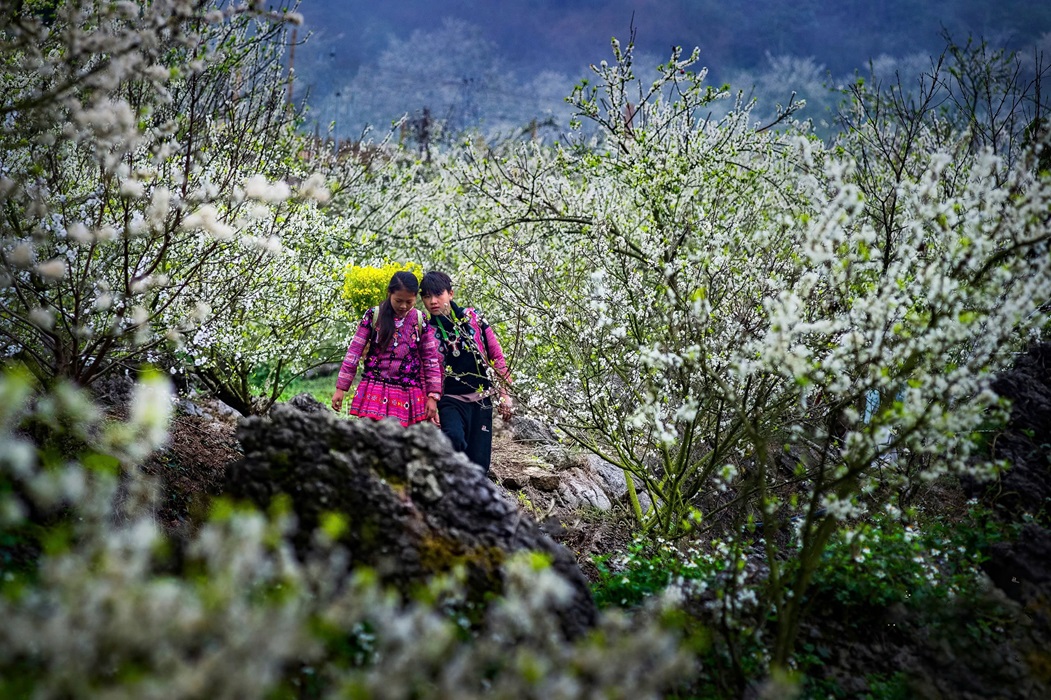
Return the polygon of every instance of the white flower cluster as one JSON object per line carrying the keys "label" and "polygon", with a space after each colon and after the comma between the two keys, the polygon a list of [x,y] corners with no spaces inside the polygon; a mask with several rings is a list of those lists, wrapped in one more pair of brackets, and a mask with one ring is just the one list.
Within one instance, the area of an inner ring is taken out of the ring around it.
{"label": "white flower cluster", "polygon": [[[571,644],[563,639],[551,605],[567,596],[567,583],[535,555],[520,556],[507,563],[505,596],[492,602],[477,626],[469,629],[445,612],[465,605],[456,580],[434,580],[421,600],[405,602],[376,585],[374,575],[363,568],[346,577],[346,553],[321,536],[317,554],[300,561],[286,539],[291,522],[223,504],[183,547],[180,565],[169,559],[169,545],[150,516],[147,488],[143,509],[115,513],[116,473],[98,469],[100,452],[96,451],[94,472],[74,460],[60,470],[43,468],[34,446],[14,434],[22,418],[35,411],[37,419],[56,420],[85,438],[94,434],[99,414],[81,392],[66,388],[30,403],[30,382],[10,373],[0,375],[0,437],[8,448],[0,456],[0,482],[13,486],[0,492],[0,532],[18,532],[30,512],[62,503],[71,515],[72,537],[41,555],[32,578],[9,572],[0,591],[0,670],[5,680],[44,698],[74,695],[192,698],[212,693],[227,697],[261,697],[293,688],[307,673],[320,697],[543,697],[586,698],[620,693],[655,699],[690,673],[689,656],[653,613],[603,615],[593,636]],[[165,417],[163,392],[147,387],[140,389],[121,454],[137,458],[147,454]],[[126,476],[133,491],[143,475],[132,469]]]}
{"label": "white flower cluster", "polygon": [[[1046,231],[1041,224],[1051,203],[1049,177],[1032,173],[1023,157],[1007,163],[989,152],[948,151],[944,144],[960,144],[922,126],[905,170],[874,158],[859,164],[848,141],[837,152],[808,136],[803,125],[791,125],[785,135],[755,132],[744,107],[717,123],[699,121],[685,105],[700,92],[637,106],[635,131],[610,128],[607,143],[594,149],[511,147],[488,159],[441,165],[454,170],[450,186],[463,193],[450,216],[459,228],[497,233],[457,240],[475,269],[484,266],[490,298],[511,304],[525,331],[531,407],[547,412],[585,445],[621,456],[620,463],[645,483],[656,503],[685,503],[707,487],[732,488],[717,476],[724,461],[743,452],[764,452],[769,435],[791,436],[806,451],[828,442],[835,457],[822,468],[853,483],[853,494],[872,494],[878,484],[964,471],[985,475],[997,467],[972,458],[970,436],[975,427],[1002,409],[987,390],[988,373],[1010,362],[1011,351],[1044,326],[1051,284]],[[621,65],[597,68],[608,82],[609,124],[620,118]],[[852,498],[820,493],[831,513],[843,519],[857,514]],[[876,195],[894,202],[893,222],[880,219]],[[895,136],[861,131],[849,136],[862,144]],[[658,485],[672,482],[692,488],[671,499]],[[904,451],[924,456],[920,470],[907,470]],[[832,410],[838,434],[822,428]]]}
{"label": "white flower cluster", "polygon": [[[145,4],[82,0],[61,4],[47,25],[22,10],[0,40],[0,48],[11,69],[3,75],[0,187],[12,213],[0,227],[0,322],[13,340],[47,374],[64,375],[86,385],[115,364],[132,364],[162,348],[183,349],[202,324],[191,310],[203,299],[212,303],[217,312],[203,338],[240,329],[236,344],[255,349],[262,365],[280,360],[294,372],[318,360],[304,339],[332,317],[338,290],[328,272],[339,268],[336,219],[318,207],[356,178],[362,197],[384,201],[385,182],[367,182],[363,163],[342,163],[333,155],[316,153],[308,163],[301,156],[315,144],[296,130],[290,114],[271,112],[284,101],[286,82],[277,55],[284,50],[281,33],[296,13],[271,12],[258,3],[206,6],[187,0]],[[280,336],[286,328],[302,334],[297,343]],[[237,316],[253,298],[251,319]],[[214,362],[228,365],[237,349]]]}

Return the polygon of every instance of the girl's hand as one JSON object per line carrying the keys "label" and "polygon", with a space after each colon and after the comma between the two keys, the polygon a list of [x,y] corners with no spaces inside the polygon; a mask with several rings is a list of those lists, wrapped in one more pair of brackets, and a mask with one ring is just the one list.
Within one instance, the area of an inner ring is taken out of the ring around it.
{"label": "girl's hand", "polygon": [[331,403],[333,409],[338,413],[341,411],[342,404],[345,393],[343,390],[337,389],[334,393]]}
{"label": "girl's hand", "polygon": [[437,415],[438,417],[437,400],[432,395],[427,398],[425,413],[426,418],[438,425]]}

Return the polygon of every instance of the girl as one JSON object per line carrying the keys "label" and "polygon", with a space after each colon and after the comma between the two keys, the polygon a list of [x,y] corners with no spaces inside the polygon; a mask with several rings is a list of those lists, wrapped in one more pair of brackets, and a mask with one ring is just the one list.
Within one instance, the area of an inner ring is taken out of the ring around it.
{"label": "girl", "polygon": [[388,297],[380,306],[367,310],[349,346],[338,377],[337,388],[332,399],[333,410],[340,411],[345,393],[352,383],[360,360],[364,355],[364,371],[349,410],[352,415],[377,419],[393,416],[406,426],[436,417],[438,400],[442,397],[442,377],[437,342],[432,333],[424,332],[423,313],[415,308],[419,284],[413,272],[396,272],[388,286]]}

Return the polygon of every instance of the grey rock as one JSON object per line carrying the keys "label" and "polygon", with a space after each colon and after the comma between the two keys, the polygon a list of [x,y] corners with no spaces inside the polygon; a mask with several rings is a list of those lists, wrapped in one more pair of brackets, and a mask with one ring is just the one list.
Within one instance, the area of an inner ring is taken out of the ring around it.
{"label": "grey rock", "polygon": [[586,460],[588,469],[597,474],[606,491],[615,501],[625,498],[627,494],[627,484],[623,469],[594,454],[588,454]]}
{"label": "grey rock", "polygon": [[[646,491],[636,488],[636,494],[641,508],[644,513],[649,512],[653,507],[653,502],[649,495]],[[628,498],[626,495],[623,502],[628,503]]]}
{"label": "grey rock", "polygon": [[1025,522],[1016,540],[998,542],[989,547],[983,569],[1005,594],[1034,612],[1034,619],[1046,634],[1051,633],[1051,518],[1044,509],[1051,498],[1051,353],[1051,342],[1035,345],[1017,358],[1012,369],[1000,374],[992,384],[994,392],[1011,400],[1011,415],[1003,431],[990,441],[990,456],[994,459],[1006,459],[1011,465],[993,487],[973,483],[968,485],[971,495],[981,497],[1004,522]]}
{"label": "grey rock", "polygon": [[504,487],[510,490],[520,490],[529,486],[541,491],[550,492],[557,490],[560,480],[559,475],[552,471],[539,467],[525,467],[502,478],[501,482]]}
{"label": "grey rock", "polygon": [[126,406],[130,401],[134,386],[134,382],[131,376],[108,374],[103,377],[94,381],[91,385],[91,392],[96,402],[104,405],[117,407]]}
{"label": "grey rock", "polygon": [[[594,454],[589,454],[586,458],[586,468],[596,475],[596,480],[602,487],[612,501],[627,505],[629,500],[626,476],[623,469]],[[640,488],[639,480],[635,479],[636,493],[643,512],[649,511],[652,506],[652,501],[647,493]]]}
{"label": "grey rock", "polygon": [[311,413],[324,412],[328,408],[310,394],[305,392],[296,395],[289,400],[287,404],[303,412]]}
{"label": "grey rock", "polygon": [[541,444],[534,447],[532,451],[535,456],[551,466],[555,470],[560,471],[572,467],[576,462],[569,450],[560,445],[550,444]]}
{"label": "grey rock", "polygon": [[1051,529],[1032,523],[1026,523],[1014,541],[999,542],[990,546],[987,552],[989,558],[982,566],[990,578],[1007,596],[1025,605],[1045,632],[1051,633]]}
{"label": "grey rock", "polygon": [[178,400],[176,406],[176,410],[183,415],[198,417],[203,417],[207,415],[205,411],[191,400],[184,398]]}
{"label": "grey rock", "polygon": [[560,475],[561,479],[558,488],[558,493],[566,504],[572,508],[588,506],[607,511],[612,508],[612,503],[600,484],[589,471],[578,467],[564,471]]}
{"label": "grey rock", "polygon": [[[341,362],[332,362],[323,364],[305,371],[302,376],[305,379],[310,379],[316,377],[332,375],[336,374],[339,370],[341,366]],[[332,384],[335,384],[334,379]]]}
{"label": "grey rock", "polygon": [[216,418],[229,418],[237,420],[242,419],[242,414],[238,411],[219,399],[216,399],[211,402],[210,411]]}
{"label": "grey rock", "polygon": [[406,429],[395,421],[341,420],[330,412],[305,413],[283,403],[272,408],[270,418],[252,417],[241,421],[238,433],[246,457],[227,468],[227,493],[265,507],[279,492],[289,495],[298,525],[290,537],[297,551],[308,552],[313,545],[313,534],[326,511],[344,516],[349,527],[339,540],[356,564],[371,566],[385,582],[406,592],[430,576],[462,564],[468,573],[467,584],[471,599],[480,602],[502,587],[502,563],[511,553],[528,550],[545,553],[552,559],[552,568],[570,584],[574,594],[555,611],[567,638],[585,633],[594,623],[596,611],[587,582],[571,553],[543,532],[533,518],[503,497],[482,471],[456,451],[436,427],[426,422]]}
{"label": "grey rock", "polygon": [[1018,357],[1012,369],[999,375],[991,387],[997,394],[1012,400],[1011,415],[1005,430],[993,441],[994,458],[1008,460],[1013,466],[1004,473],[996,490],[1001,494],[993,503],[1005,518],[1012,519],[1026,512],[1037,513],[1044,507],[1046,498],[1051,497],[1051,396],[1051,343],[1044,343],[1035,346],[1027,353]]}
{"label": "grey rock", "polygon": [[538,467],[528,467],[521,472],[528,480],[529,484],[540,491],[552,492],[557,490],[561,481],[560,476],[556,473],[542,469]]}
{"label": "grey rock", "polygon": [[558,517],[552,516],[547,516],[540,524],[541,529],[552,537],[561,537],[567,534],[569,530],[560,520]]}
{"label": "grey rock", "polygon": [[503,487],[511,491],[518,491],[526,487],[529,481],[527,476],[523,472],[519,471],[508,474],[501,479],[501,483]]}
{"label": "grey rock", "polygon": [[562,442],[555,430],[549,425],[536,418],[516,415],[511,420],[507,427],[510,431],[512,439],[518,442],[528,444],[532,452],[537,458],[550,465],[556,470],[562,470],[573,466],[575,461],[570,451]]}
{"label": "grey rock", "polygon": [[515,415],[511,421],[511,427],[513,438],[519,442],[532,443],[538,445],[560,445],[560,440],[552,427],[533,417]]}

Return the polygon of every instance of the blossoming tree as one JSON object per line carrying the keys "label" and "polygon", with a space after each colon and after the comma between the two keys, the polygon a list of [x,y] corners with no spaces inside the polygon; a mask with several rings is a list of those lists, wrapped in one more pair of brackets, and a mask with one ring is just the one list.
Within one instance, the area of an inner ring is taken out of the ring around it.
{"label": "blossoming tree", "polygon": [[[192,1],[139,4],[89,1],[57,4],[53,11],[34,15],[32,6],[3,15],[0,33],[5,64],[0,107],[5,119],[0,135],[5,153],[1,180],[5,203],[0,260],[0,331],[6,340],[5,356],[17,356],[44,382],[62,376],[86,385],[109,372],[157,357],[157,352],[180,345],[184,335],[200,327],[205,308],[230,309],[272,263],[289,201],[328,197],[327,186],[290,159],[296,151],[295,111],[285,105],[281,87],[280,36],[295,13],[264,11],[258,2],[209,10]],[[283,180],[295,175],[302,184],[294,192]],[[222,287],[223,297],[208,295]]]}
{"label": "blossoming tree", "polygon": [[[597,67],[598,86],[581,85],[572,97],[581,115],[606,131],[601,143],[510,147],[500,151],[467,153],[455,181],[466,194],[457,213],[474,233],[459,239],[489,282],[488,293],[523,319],[528,364],[517,386],[573,440],[625,470],[637,519],[647,530],[673,536],[712,527],[731,533],[731,570],[740,570],[755,538],[765,546],[766,592],[750,605],[729,596],[723,609],[731,627],[775,615],[774,661],[787,663],[811,573],[831,534],[869,511],[903,506],[916,485],[952,473],[988,474],[994,467],[975,455],[973,432],[998,416],[999,400],[986,388],[987,376],[1046,323],[1051,283],[1048,249],[1051,178],[1035,166],[1042,144],[1004,156],[971,147],[966,131],[949,138],[933,104],[894,119],[862,119],[831,148],[814,138],[783,109],[775,129],[752,123],[748,105],[739,104],[716,124],[707,118],[709,102],[728,95],[706,87],[689,59],[676,53],[651,83],[635,80],[631,51],[614,44],[616,62]],[[790,524],[797,534],[794,557],[782,558],[777,532]],[[650,509],[636,497],[636,488],[649,495]]]}

